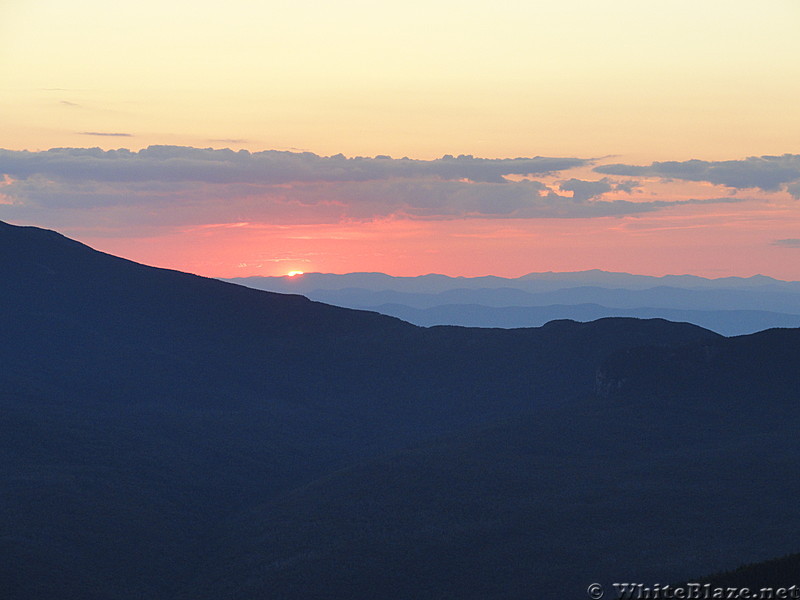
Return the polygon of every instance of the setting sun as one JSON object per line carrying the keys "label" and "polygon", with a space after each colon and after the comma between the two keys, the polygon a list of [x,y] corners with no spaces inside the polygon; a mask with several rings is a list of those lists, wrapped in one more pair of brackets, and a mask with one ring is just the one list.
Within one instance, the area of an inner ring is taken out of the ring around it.
{"label": "setting sun", "polygon": [[291,270],[293,271],[289,271],[287,274],[288,277],[293,277],[301,275],[305,274],[304,273],[303,271],[295,270]]}

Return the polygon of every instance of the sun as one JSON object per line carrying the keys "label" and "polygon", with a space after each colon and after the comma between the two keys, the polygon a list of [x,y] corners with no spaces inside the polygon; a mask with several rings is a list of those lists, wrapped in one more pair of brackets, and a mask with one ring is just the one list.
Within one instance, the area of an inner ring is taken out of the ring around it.
{"label": "sun", "polygon": [[287,274],[288,277],[293,277],[301,275],[305,274],[304,273],[303,271],[295,270],[291,270],[293,271],[289,271]]}

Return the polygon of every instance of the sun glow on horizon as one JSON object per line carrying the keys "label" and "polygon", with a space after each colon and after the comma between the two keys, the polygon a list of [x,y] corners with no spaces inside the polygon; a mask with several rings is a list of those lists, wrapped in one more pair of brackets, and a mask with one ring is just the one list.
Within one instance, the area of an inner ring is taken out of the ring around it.
{"label": "sun glow on horizon", "polygon": [[0,220],[53,229],[106,252],[143,263],[214,277],[297,277],[307,273],[383,272],[405,277],[433,271],[454,276],[519,276],[529,272],[598,269],[652,274],[685,273],[708,276],[763,275],[800,280],[797,241],[800,215],[800,116],[794,103],[800,92],[799,1],[673,0],[668,7],[636,0],[515,3],[513,20],[504,6],[477,0],[413,0],[379,3],[345,0],[308,8],[301,3],[234,0],[230,3],[144,0],[120,5],[99,1],[9,0],[0,3],[0,69],[4,74],[0,116]]}

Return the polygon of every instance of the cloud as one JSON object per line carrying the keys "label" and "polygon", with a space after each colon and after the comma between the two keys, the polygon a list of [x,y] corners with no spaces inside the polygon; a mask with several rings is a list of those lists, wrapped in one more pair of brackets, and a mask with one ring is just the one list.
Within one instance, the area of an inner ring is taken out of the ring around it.
{"label": "cloud", "polygon": [[206,140],[211,143],[230,144],[242,144],[249,143],[249,140],[241,138],[215,138]]}
{"label": "cloud", "polygon": [[106,182],[58,183],[39,178],[31,178],[5,186],[6,194],[15,200],[11,216],[37,222],[42,216],[66,218],[75,224],[86,218],[107,222],[140,226],[175,226],[233,222],[268,222],[274,224],[315,223],[335,223],[345,221],[366,221],[390,217],[429,220],[486,218],[495,219],[592,218],[645,213],[682,205],[732,203],[744,201],[740,198],[720,198],[700,200],[634,202],[621,200],[609,201],[580,200],[555,193],[542,183],[529,181],[502,184],[453,182],[432,180],[404,181],[400,180],[303,184],[294,186],[241,184],[216,184],[173,182],[145,182],[114,184]]}
{"label": "cloud", "polygon": [[613,189],[611,185],[605,179],[600,181],[582,181],[574,178],[561,183],[559,186],[562,191],[572,191],[574,201],[585,201],[599,196]]}
{"label": "cloud", "polygon": [[780,239],[772,241],[772,245],[783,247],[794,248],[800,248],[800,239],[796,238],[789,238],[787,239]]}
{"label": "cloud", "polygon": [[739,202],[743,199],[719,198],[709,200],[657,201],[598,200],[603,193],[620,187],[609,181],[564,180],[557,188],[538,180],[508,181],[504,175],[549,174],[588,163],[584,159],[552,158],[483,159],[464,156],[425,161],[384,157],[367,158],[323,157],[307,152],[298,153],[278,151],[258,152],[155,146],[140,151],[88,149],[55,149],[43,152],[0,151],[0,176],[6,176],[3,194],[14,202],[0,206],[0,218],[74,226],[92,221],[112,230],[135,227],[188,226],[212,223],[267,222],[274,224],[331,223],[389,218],[424,219],[593,218],[649,212],[680,205]]}
{"label": "cloud", "polygon": [[129,133],[107,132],[100,132],[85,131],[81,132],[76,132],[80,135],[92,136],[109,137],[133,137],[133,134]]}
{"label": "cloud", "polygon": [[[587,159],[542,157],[503,159],[487,159],[468,156],[447,156],[434,160],[393,159],[388,157],[362,157],[348,158],[341,154],[325,157],[308,152],[268,151],[253,153],[243,150],[218,149],[169,146],[151,146],[140,151],[61,148],[35,153],[0,150],[0,172],[20,179],[36,174],[53,179],[73,179],[122,182],[147,180],[200,181],[211,183],[252,183],[271,184],[325,181],[367,181],[371,180],[428,178],[503,183],[507,175],[544,175],[589,164]],[[83,132],[90,135],[103,135],[98,132]]]}
{"label": "cloud", "polygon": [[640,181],[630,180],[631,181],[619,182],[614,185],[614,189],[630,194],[637,188],[641,187]]}
{"label": "cloud", "polygon": [[787,190],[789,194],[790,194],[796,199],[800,200],[800,181],[791,185],[787,186]]}
{"label": "cloud", "polygon": [[639,166],[620,164],[606,165],[595,167],[594,171],[602,174],[668,178],[711,183],[737,189],[757,188],[766,191],[778,191],[789,187],[791,193],[796,197],[800,196],[800,155],[785,154],[781,156],[771,156],[751,157],[741,160],[717,161],[704,161],[700,160],[655,162],[648,166]]}

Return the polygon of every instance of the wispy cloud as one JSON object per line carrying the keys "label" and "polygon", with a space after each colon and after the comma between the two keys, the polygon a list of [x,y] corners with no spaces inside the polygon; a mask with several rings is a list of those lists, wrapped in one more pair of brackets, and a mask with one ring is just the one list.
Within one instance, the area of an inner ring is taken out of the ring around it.
{"label": "wispy cloud", "polygon": [[249,140],[240,138],[213,138],[215,139],[210,139],[206,140],[210,143],[229,144],[244,144],[249,143]]}
{"label": "wispy cloud", "polygon": [[105,132],[85,131],[77,132],[78,135],[92,136],[107,137],[133,137],[133,134],[129,133],[119,132]]}
{"label": "wispy cloud", "polygon": [[786,239],[780,239],[772,241],[772,245],[783,247],[792,248],[800,248],[800,239],[796,238],[788,238]]}

